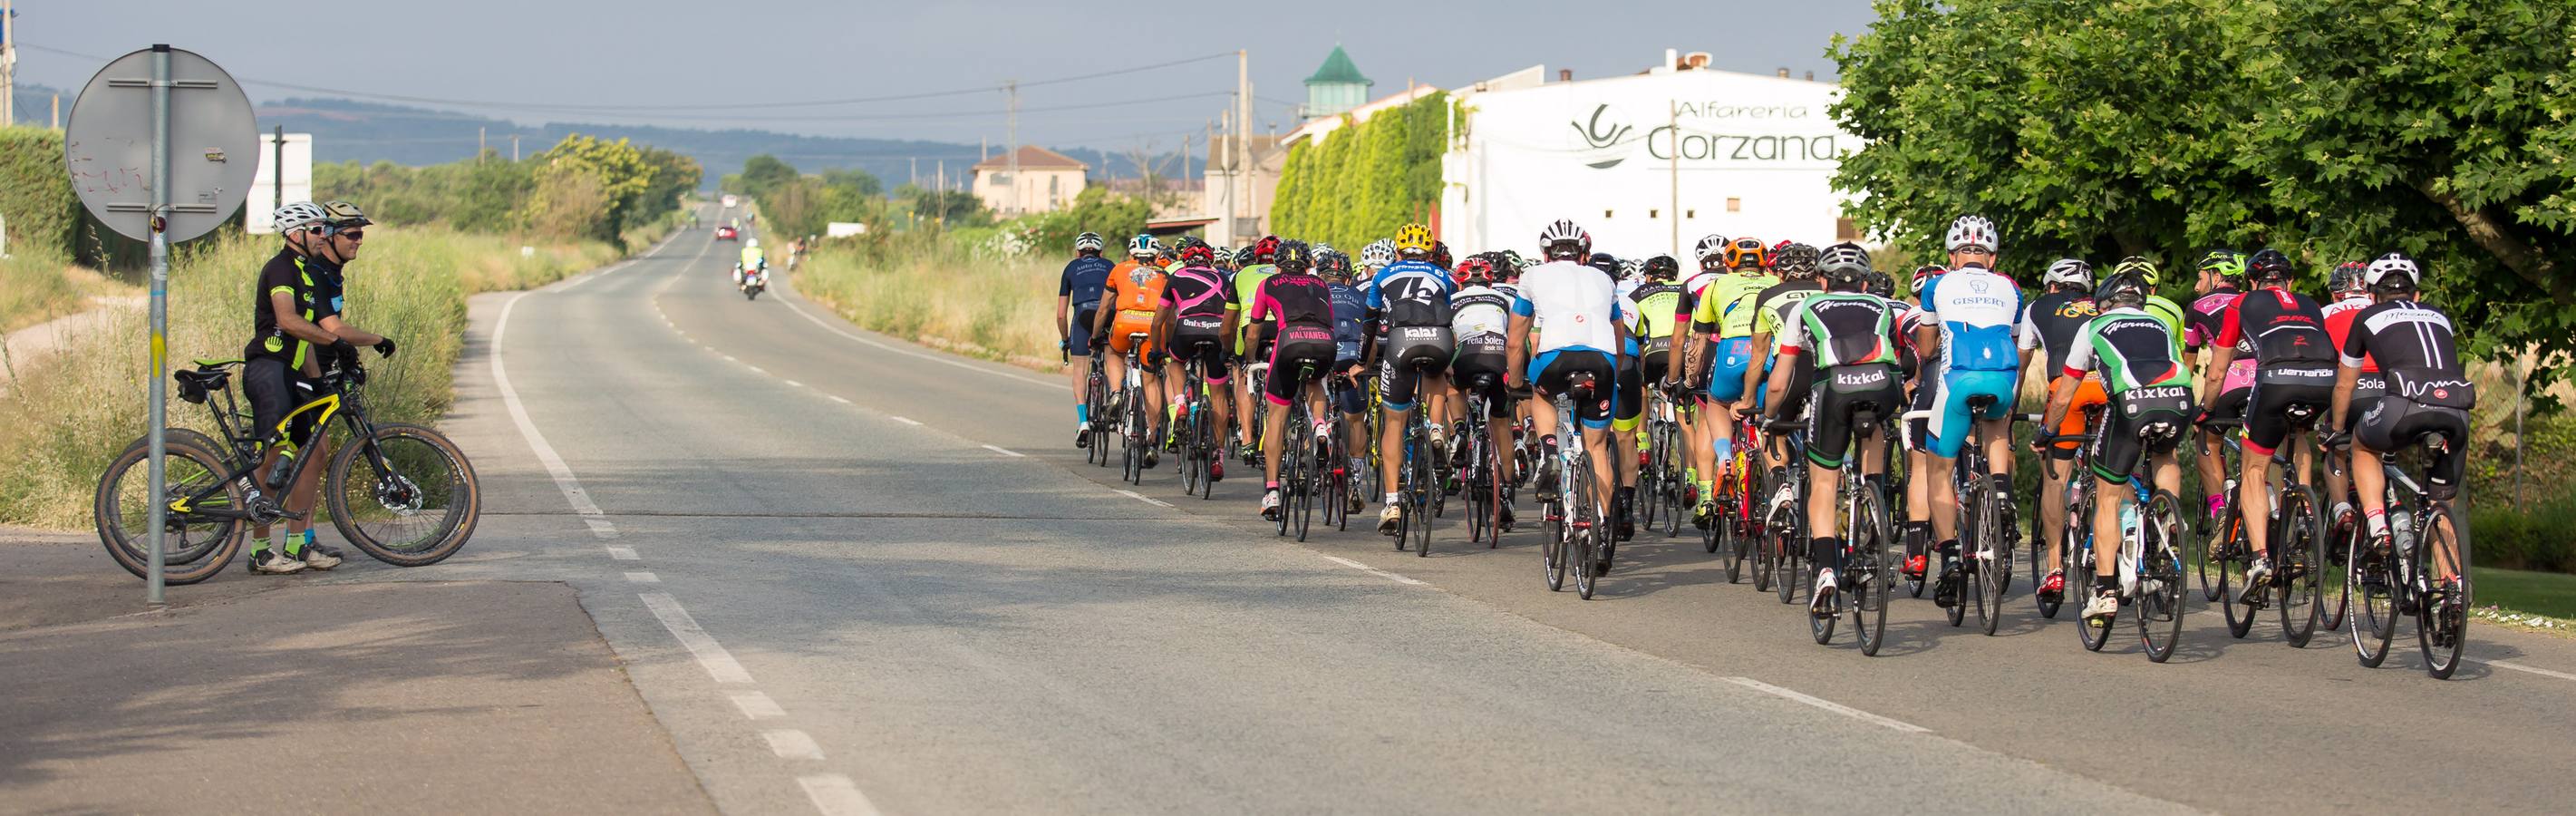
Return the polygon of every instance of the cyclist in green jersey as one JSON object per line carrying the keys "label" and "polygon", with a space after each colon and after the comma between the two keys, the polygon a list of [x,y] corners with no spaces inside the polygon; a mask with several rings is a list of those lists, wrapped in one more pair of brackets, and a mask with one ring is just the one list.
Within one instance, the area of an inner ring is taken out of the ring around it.
{"label": "cyclist in green jersey", "polygon": [[[1781,281],[1769,273],[1769,250],[1758,238],[1736,238],[1724,251],[1724,262],[1734,273],[1717,277],[1703,291],[1692,308],[1693,336],[1714,341],[1714,349],[1699,349],[1692,373],[1710,371],[1706,396],[1711,410],[1702,411],[1698,419],[1705,450],[1694,449],[1701,501],[1694,513],[1694,523],[1704,528],[1714,510],[1712,480],[1725,477],[1733,455],[1734,406],[1746,387],[1744,375],[1751,362],[1750,342],[1755,320],[1755,302],[1761,292]],[[1695,340],[1694,349],[1706,345]]]}
{"label": "cyclist in green jersey", "polygon": [[[1764,380],[1772,372],[1776,353],[1775,340],[1789,316],[1804,299],[1823,290],[1819,269],[1820,251],[1810,244],[1792,243],[1779,249],[1773,259],[1773,268],[1782,282],[1760,291],[1754,301],[1754,326],[1749,347],[1759,365],[1747,364],[1744,391],[1734,409],[1740,413],[1751,411],[1775,398],[1783,402],[1773,414],[1795,418],[1804,407],[1813,379],[1811,367],[1792,366],[1786,391],[1764,387]],[[1773,472],[1780,472],[1790,465],[1786,447],[1764,446],[1765,465]],[[1787,481],[1783,479],[1781,492],[1773,499],[1775,504],[1789,498]]]}
{"label": "cyclist in green jersey", "polygon": [[[1819,569],[1810,612],[1832,610],[1834,594],[1843,591],[1835,496],[1846,456],[1862,432],[1883,433],[1887,421],[1905,408],[1896,334],[1907,307],[1864,291],[1871,270],[1866,252],[1854,243],[1840,243],[1822,252],[1815,262],[1823,270],[1829,290],[1804,296],[1781,323],[1778,363],[1767,384],[1773,393],[1786,393],[1796,369],[1808,368],[1817,387],[1808,427],[1809,488],[1806,505],[1810,533],[1809,556]],[[1883,481],[1886,466],[1884,445],[1858,445],[1866,478]],[[1771,401],[1765,408],[1765,419],[1784,417],[1788,400]],[[1872,427],[1855,427],[1862,412],[1874,413],[1880,420]]]}
{"label": "cyclist in green jersey", "polygon": [[2190,427],[2194,411],[2191,374],[2183,361],[2176,331],[2145,309],[2150,290],[2144,279],[2133,271],[2116,271],[2096,292],[2094,302],[2105,310],[2078,331],[2048,403],[2043,428],[2058,428],[2071,406],[2077,386],[2087,372],[2099,370],[2108,398],[2108,410],[2091,450],[2094,475],[2099,481],[2093,521],[2095,562],[2094,592],[2083,613],[2089,621],[2116,615],[2119,604],[2116,568],[2122,539],[2119,517],[2127,479],[2143,456],[2152,459],[2152,480],[2157,488],[2179,496],[2180,473],[2175,446]]}

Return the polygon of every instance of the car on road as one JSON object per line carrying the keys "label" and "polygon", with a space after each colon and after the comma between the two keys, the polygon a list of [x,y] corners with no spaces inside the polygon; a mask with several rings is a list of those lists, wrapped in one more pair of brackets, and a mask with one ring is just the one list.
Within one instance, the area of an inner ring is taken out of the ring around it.
{"label": "car on road", "polygon": [[714,236],[716,240],[738,240],[738,230],[730,225],[717,227]]}

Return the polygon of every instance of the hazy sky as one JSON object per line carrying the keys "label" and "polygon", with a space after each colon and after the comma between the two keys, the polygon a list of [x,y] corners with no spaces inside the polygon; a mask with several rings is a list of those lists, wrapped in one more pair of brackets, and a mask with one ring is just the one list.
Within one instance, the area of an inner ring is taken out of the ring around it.
{"label": "hazy sky", "polygon": [[1578,78],[1633,73],[1659,61],[1665,48],[1711,51],[1719,68],[1767,73],[1781,67],[1834,75],[1824,51],[1835,32],[1859,33],[1872,18],[1867,0],[1780,2],[1533,2],[1432,3],[1315,1],[1268,6],[1151,0],[911,2],[592,0],[294,3],[265,0],[17,0],[22,81],[78,89],[102,63],[37,49],[41,46],[108,57],[162,41],[206,55],[244,81],[255,101],[328,94],[253,83],[259,80],[375,94],[508,104],[514,107],[378,99],[374,101],[463,110],[536,124],[548,121],[614,122],[708,128],[746,127],[808,134],[969,141],[1004,138],[1000,92],[866,103],[725,110],[712,105],[867,98],[991,87],[1006,79],[1036,82],[1226,53],[1222,59],[1022,90],[1021,140],[1055,145],[1128,146],[1150,137],[1168,147],[1218,114],[1235,82],[1235,49],[1249,49],[1258,122],[1286,124],[1290,105],[1304,101],[1302,81],[1339,41],[1381,94],[1401,89],[1409,78],[1450,88],[1536,64],[1572,69]]}

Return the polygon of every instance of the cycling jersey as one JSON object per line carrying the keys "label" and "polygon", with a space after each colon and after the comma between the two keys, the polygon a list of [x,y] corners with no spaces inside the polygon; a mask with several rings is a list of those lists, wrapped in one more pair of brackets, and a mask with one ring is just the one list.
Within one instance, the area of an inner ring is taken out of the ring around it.
{"label": "cycling jersey", "polygon": [[1819,292],[1803,298],[1784,322],[1777,342],[1782,356],[1807,355],[1811,366],[1820,369],[1849,365],[1892,364],[1899,362],[1897,332],[1906,315],[1903,305],[1863,292]]}
{"label": "cycling jersey", "polygon": [[2089,295],[2069,292],[2049,292],[2034,298],[2024,310],[2017,331],[2019,348],[2026,351],[2044,349],[2046,362],[2041,370],[2054,373],[2066,367],[2069,351],[2077,335],[2100,311]]}
{"label": "cycling jersey", "polygon": [[2019,316],[2021,303],[2019,290],[2012,280],[1981,267],[1969,266],[1929,280],[1923,294],[1924,307],[1940,328],[1940,362],[1944,371],[2017,371],[2018,357],[2011,330]]}
{"label": "cycling jersey", "polygon": [[1823,292],[1823,285],[1813,280],[1796,280],[1778,284],[1761,291],[1755,299],[1755,334],[1768,334],[1776,341],[1798,305],[1811,296]]}
{"label": "cycling jersey", "polygon": [[2140,308],[2125,307],[2113,309],[2080,325],[2065,359],[2056,370],[2059,376],[2080,377],[2091,371],[2100,370],[2108,392],[2119,393],[2145,388],[2189,386],[2189,374],[2179,361],[2179,347],[2170,329]]}
{"label": "cycling jersey", "polygon": [[[1168,273],[1160,299],[1160,305],[1174,309],[1175,317],[1182,320],[1182,326],[1194,329],[1219,330],[1224,313],[1235,308],[1232,291],[1220,272],[1209,266],[1185,266]],[[1193,323],[1191,319],[1214,319],[1217,323]]]}
{"label": "cycling jersey", "polygon": [[[1264,393],[1273,405],[1287,405],[1295,398],[1298,388],[1330,371],[1337,351],[1332,329],[1335,318],[1329,282],[1308,272],[1268,274],[1258,287],[1249,319],[1257,322],[1276,321],[1276,343],[1271,350],[1271,372]],[[1300,368],[1311,368],[1312,378],[1301,379],[1297,375]]]}
{"label": "cycling jersey", "polygon": [[1116,264],[1107,258],[1096,256],[1081,256],[1069,262],[1061,274],[1059,292],[1078,311],[1086,311],[1096,306],[1107,283],[1107,277]]}
{"label": "cycling jersey", "polygon": [[[2227,315],[2243,293],[2231,286],[2220,286],[2194,301],[2186,315],[2185,343],[2188,350],[2199,350],[2214,344]],[[2256,364],[2249,348],[2240,347],[2234,360],[2224,374],[2220,390],[2224,396],[2251,386]],[[2241,412],[2224,409],[2238,400],[2221,399],[2212,408],[2212,415],[2231,416]]]}
{"label": "cycling jersey", "polygon": [[1149,334],[1146,344],[1138,350],[1140,354],[1150,354],[1155,349],[1149,336],[1169,277],[1153,264],[1130,261],[1118,264],[1110,273],[1104,292],[1103,308],[1115,309],[1106,340],[1112,350],[1123,353],[1130,349],[1129,335]]}
{"label": "cycling jersey", "polygon": [[1329,284],[1330,301],[1334,316],[1333,331],[1337,349],[1336,362],[1356,362],[1362,359],[1366,338],[1365,291],[1357,285],[1337,282]]}
{"label": "cycling jersey", "polygon": [[[2373,306],[2375,301],[2365,295],[2352,295],[2323,306],[2321,310],[2325,320],[2327,333],[2334,347],[2339,350],[2346,348],[2355,317],[2361,312]],[[2354,365],[2364,372],[2374,373],[2380,370],[2376,360],[2365,354],[2357,364],[2347,361],[2346,365]]]}
{"label": "cycling jersey", "polygon": [[1509,320],[1513,299],[1492,287],[1482,286],[1470,286],[1458,291],[1450,300],[1453,316],[1451,325],[1455,335],[1460,341],[1491,335],[1500,336],[1508,334]]}
{"label": "cycling jersey", "polygon": [[343,281],[340,267],[322,259],[302,256],[290,249],[283,249],[260,270],[254,298],[254,338],[244,347],[244,359],[276,357],[298,372],[311,367],[313,344],[286,333],[278,324],[271,295],[281,292],[288,293],[302,319],[317,325],[322,319],[340,314],[343,303]]}
{"label": "cycling jersey", "polygon": [[1372,277],[1367,288],[1367,306],[1382,315],[1386,326],[1447,326],[1451,320],[1449,297],[1456,289],[1455,283],[1447,271],[1427,261],[1407,259],[1392,263]]}
{"label": "cycling jersey", "polygon": [[1692,317],[1697,330],[1716,334],[1720,338],[1750,337],[1755,327],[1755,302],[1763,291],[1780,283],[1777,277],[1768,275],[1752,276],[1729,274],[1717,278],[1704,290],[1694,307]]}
{"label": "cycling jersey", "polygon": [[1533,348],[1539,355],[1570,348],[1610,354],[1619,347],[1617,331],[1611,321],[1623,318],[1611,281],[1593,268],[1569,261],[1552,261],[1526,270],[1520,283],[1521,295],[1513,304],[1513,314],[1526,317],[1543,326]]}
{"label": "cycling jersey", "polygon": [[[1257,296],[1260,285],[1269,277],[1278,272],[1274,264],[1254,264],[1237,271],[1232,278],[1235,291],[1235,306],[1239,309],[1249,309]],[[1274,336],[1273,330],[1265,325],[1259,330],[1265,344]],[[1253,351],[1241,348],[1241,338],[1237,337],[1235,343],[1237,354],[1249,354]]]}
{"label": "cycling jersey", "polygon": [[2159,295],[2150,294],[2146,298],[2144,309],[2150,316],[2165,324],[2169,330],[2177,339],[2185,336],[2185,313],[2182,307],[2170,300]]}
{"label": "cycling jersey", "polygon": [[1648,281],[1626,292],[1622,298],[1624,308],[1630,312],[1629,325],[1633,336],[1650,340],[1665,339],[1667,346],[1683,321],[1688,318],[1688,295],[1682,286],[1668,281]]}
{"label": "cycling jersey", "polygon": [[[2269,456],[2303,420],[2310,420],[2331,401],[2336,356],[2319,307],[2308,297],[2271,285],[2245,294],[2228,306],[2214,342],[2236,346],[2239,354],[2251,353],[2258,365],[2245,410],[2245,450],[2250,455]],[[2307,413],[2294,413],[2294,406],[2305,406]]]}
{"label": "cycling jersey", "polygon": [[2444,313],[2412,300],[2379,302],[2356,315],[2339,357],[2344,366],[2357,366],[2368,359],[2378,360],[2387,379],[2386,393],[2354,422],[2354,438],[2361,446],[2374,451],[2393,451],[2427,433],[2447,433],[2453,442],[2428,470],[2427,494],[2444,500],[2455,494],[2464,470],[2469,409],[2476,405],[2476,388],[2465,376],[2455,347],[2454,325]]}
{"label": "cycling jersey", "polygon": [[[2357,368],[2377,360],[2381,370],[2392,374],[2403,371],[2423,377],[2460,378],[2464,370],[2456,350],[2453,324],[2444,313],[2413,300],[2395,300],[2371,305],[2353,316],[2350,332],[2340,350],[2340,364]],[[2396,383],[2391,382],[2393,396]]]}

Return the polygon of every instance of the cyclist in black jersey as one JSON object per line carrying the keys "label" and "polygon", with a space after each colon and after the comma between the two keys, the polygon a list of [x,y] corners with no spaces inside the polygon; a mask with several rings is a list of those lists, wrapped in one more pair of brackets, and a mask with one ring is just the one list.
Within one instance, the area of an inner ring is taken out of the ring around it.
{"label": "cyclist in black jersey", "polygon": [[[273,217],[285,245],[260,271],[254,301],[254,338],[245,346],[241,385],[253,412],[253,426],[263,437],[262,480],[281,478],[288,459],[304,457],[327,462],[330,448],[315,413],[295,410],[319,397],[317,382],[328,359],[355,360],[357,345],[371,346],[384,358],[396,353],[394,340],[350,325],[343,316],[345,267],[362,251],[365,227],[373,223],[358,208],[343,201],[292,203],[278,209]],[[323,468],[310,467],[291,485],[266,484],[269,489],[285,489],[284,506],[295,514],[279,547],[272,550],[268,525],[252,528],[250,571],[266,574],[289,574],[308,569],[331,569],[343,561],[339,550],[312,542],[311,515]]]}
{"label": "cyclist in black jersey", "polygon": [[[2064,429],[2079,402],[2077,395],[2084,382],[2096,383],[2107,392],[2105,417],[2092,445],[2092,476],[2100,482],[2093,513],[2095,572],[2083,616],[2098,623],[2115,615],[2120,605],[2116,571],[2122,539],[2119,517],[2125,483],[2142,458],[2152,461],[2151,482],[2168,493],[2180,489],[2180,468],[2174,451],[2192,416],[2188,370],[2181,361],[2178,340],[2169,326],[2143,309],[2153,290],[2136,272],[2117,271],[2088,299],[2107,310],[2080,326],[2058,368],[2043,417],[2043,428]],[[2050,534],[2051,563],[2062,563],[2064,538]]]}
{"label": "cyclist in black jersey", "polygon": [[1333,332],[1334,315],[1329,283],[1312,273],[1313,255],[1303,241],[1282,241],[1273,259],[1278,271],[1260,283],[1245,320],[1253,325],[1268,321],[1276,324],[1276,340],[1271,346],[1270,371],[1263,395],[1273,407],[1263,418],[1263,464],[1266,488],[1260,505],[1263,518],[1275,520],[1280,508],[1278,473],[1290,403],[1301,398],[1309,400],[1309,418],[1316,418],[1318,439],[1332,433],[1327,407],[1323,402],[1322,378],[1331,371],[1338,351]]}
{"label": "cyclist in black jersey", "polygon": [[[1807,368],[1817,387],[1809,417],[1807,443],[1809,556],[1819,568],[1810,609],[1820,614],[1832,608],[1832,596],[1845,589],[1838,566],[1842,547],[1835,535],[1839,470],[1860,429],[1854,426],[1858,413],[1874,412],[1881,428],[1903,409],[1904,401],[1897,364],[1899,343],[1896,335],[1905,307],[1864,291],[1870,266],[1866,252],[1856,244],[1840,243],[1822,251],[1817,262],[1828,288],[1800,299],[1778,326],[1778,359],[1768,384],[1772,394],[1784,393],[1798,368]],[[1884,445],[1858,445],[1866,479],[1883,480],[1886,466]],[[1784,416],[1788,401],[1779,399],[1765,406],[1766,421]]]}
{"label": "cyclist in black jersey", "polygon": [[[2470,409],[2475,406],[2475,393],[2457,353],[2453,322],[2444,312],[2418,302],[2422,273],[2414,260],[2393,252],[2372,262],[2363,273],[2376,303],[2356,316],[2340,354],[2333,403],[2336,422],[2344,423],[2353,407],[2353,392],[2366,360],[2377,362],[2388,390],[2353,421],[2353,481],[2360,495],[2369,534],[2383,547],[2390,530],[2385,517],[2383,456],[2429,433],[2448,433],[2452,445],[2427,473],[2426,495],[2444,501],[2457,495],[2464,469]],[[2436,563],[2436,582],[2450,582],[2457,578],[2457,564]]]}
{"label": "cyclist in black jersey", "polygon": [[[2061,379],[2068,379],[2066,360],[2078,332],[2099,313],[2093,295],[2096,282],[2092,265],[2078,258],[2063,258],[2051,264],[2042,277],[2047,290],[2026,305],[2017,332],[2023,370],[2030,372],[2033,355],[2044,353],[2045,368],[2039,368],[2055,391]],[[2070,468],[2061,464],[2041,468],[2038,535],[2049,543],[2054,557],[2062,539],[2053,532],[2065,527],[2067,504],[2056,499],[2065,495],[2065,482],[2073,475]],[[2061,423],[2042,425],[2041,434],[2083,434],[2083,407],[2103,404],[2107,397],[2098,376],[2078,375],[2069,384],[2072,410],[2064,412]],[[2076,457],[2078,442],[2063,442],[2042,447],[2033,442],[2040,456],[2063,464]],[[2054,568],[2040,580],[2035,592],[2047,598],[2062,597],[2066,576]],[[2052,556],[2050,564],[2063,563]]]}
{"label": "cyclist in black jersey", "polygon": [[[2333,396],[2336,355],[2319,305],[2288,288],[2295,273],[2285,253],[2268,248],[2255,253],[2247,262],[2247,275],[2256,287],[2230,305],[2215,341],[2218,348],[2201,384],[2203,398],[2217,390],[2218,378],[2235,359],[2240,342],[2252,348],[2257,370],[2245,414],[2239,502],[2247,540],[2255,558],[2246,573],[2245,597],[2251,602],[2267,590],[2271,567],[2268,558],[2270,499],[2266,490],[2273,452],[2304,424],[2309,425],[2330,406]],[[2301,482],[2312,465],[2313,451],[2299,449],[2292,465]]]}
{"label": "cyclist in black jersey", "polygon": [[[1763,364],[1746,366],[1744,395],[1737,405],[1740,411],[1753,411],[1756,402],[1780,404],[1768,413],[1794,418],[1804,409],[1815,373],[1812,366],[1789,366],[1786,389],[1767,387],[1764,381],[1777,365],[1775,339],[1785,328],[1788,317],[1803,300],[1824,290],[1819,267],[1820,251],[1804,243],[1788,243],[1773,254],[1773,270],[1783,281],[1762,290],[1755,296],[1755,323],[1748,348]],[[1763,455],[1769,472],[1780,473],[1790,466],[1786,447],[1764,446]],[[1788,482],[1783,478],[1780,493],[1774,497],[1774,504],[1788,500]]]}

